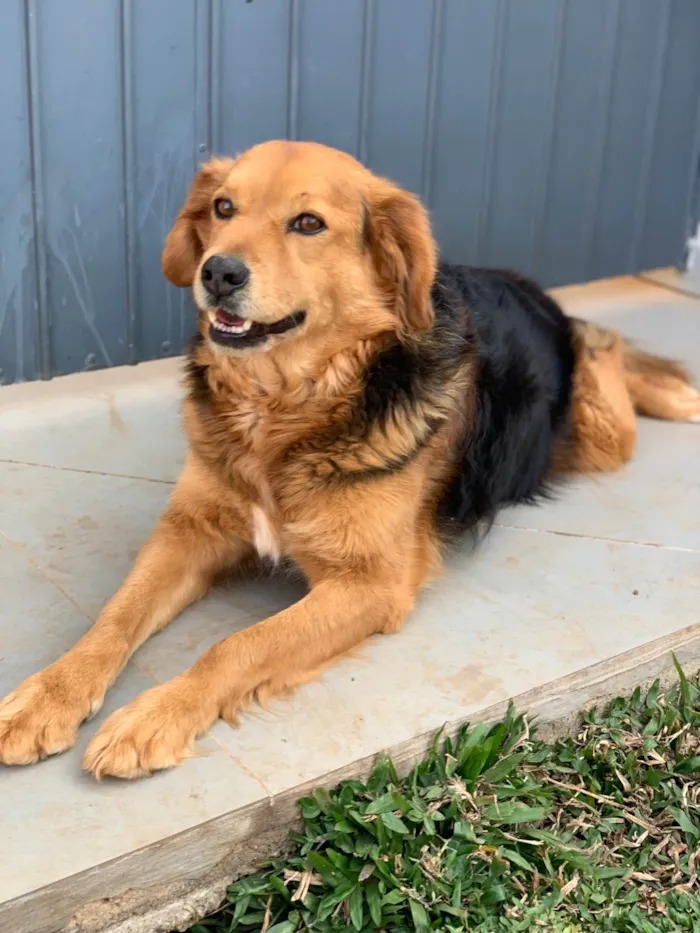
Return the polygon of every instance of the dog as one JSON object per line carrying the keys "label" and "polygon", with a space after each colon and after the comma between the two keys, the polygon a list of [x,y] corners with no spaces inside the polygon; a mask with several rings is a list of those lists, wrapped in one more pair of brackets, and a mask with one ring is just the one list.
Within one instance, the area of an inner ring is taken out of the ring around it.
{"label": "dog", "polygon": [[373,634],[398,632],[422,585],[439,573],[445,542],[464,531],[487,527],[502,505],[534,501],[570,474],[616,470],[634,454],[637,414],[682,421],[700,421],[700,395],[679,365],[641,351],[615,332],[568,317],[534,282],[514,273],[439,264],[427,214],[417,198],[373,173],[346,154],[312,143],[273,141],[257,146],[235,159],[215,159],[201,166],[165,244],[161,268],[171,284],[193,290],[200,326],[187,358],[184,421],[189,444],[185,467],[163,515],[123,585],[85,636],[57,662],[26,680],[0,704],[0,762],[23,765],[70,748],[81,723],[93,715],[134,650],[208,590],[218,575],[254,559],[289,559],[303,572],[310,590],[297,604],[211,647],[188,671],[144,693],[105,720],[86,750],[83,765],[97,777],[135,778],[177,765],[191,752],[194,739],[220,717],[232,724],[248,700],[288,692]]}

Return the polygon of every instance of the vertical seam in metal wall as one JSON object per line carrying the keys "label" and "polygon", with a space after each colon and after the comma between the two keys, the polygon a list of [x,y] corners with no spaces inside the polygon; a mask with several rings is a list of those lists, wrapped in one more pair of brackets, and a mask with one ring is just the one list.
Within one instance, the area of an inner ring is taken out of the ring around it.
{"label": "vertical seam in metal wall", "polygon": [[697,97],[697,101],[695,117],[695,132],[692,145],[691,162],[687,185],[687,202],[689,210],[689,214],[686,223],[686,230],[688,235],[694,235],[695,231],[695,225],[693,216],[690,213],[693,207],[693,199],[696,188],[700,183],[700,80],[696,91]]}
{"label": "vertical seam in metal wall", "polygon": [[136,246],[134,176],[135,170],[134,145],[133,81],[132,0],[120,0],[120,75],[122,159],[124,214],[124,248],[125,252],[127,361],[131,364],[137,362],[136,343],[137,329],[136,312]]}
{"label": "vertical seam in metal wall", "polygon": [[593,257],[596,229],[602,195],[604,176],[604,168],[608,145],[612,105],[613,88],[618,57],[616,53],[618,42],[621,18],[620,11],[621,5],[620,0],[610,0],[609,15],[605,30],[603,66],[601,72],[599,115],[597,131],[597,144],[591,163],[591,195],[588,199],[589,207],[584,225],[584,236],[581,240],[585,243],[581,279],[590,279],[594,277],[593,266]]}
{"label": "vertical seam in metal wall", "polygon": [[375,11],[374,0],[364,0],[363,9],[360,85],[360,104],[358,118],[357,158],[363,163],[367,163],[369,159],[369,119],[372,84],[373,62],[373,48]]}
{"label": "vertical seam in metal wall", "polygon": [[663,7],[655,54],[647,115],[643,136],[643,148],[641,156],[641,163],[628,260],[629,272],[638,272],[638,254],[648,210],[649,186],[662,89],[665,64],[667,56],[670,20],[670,0],[666,0]]}
{"label": "vertical seam in metal wall", "polygon": [[[209,56],[211,29],[211,0],[195,0],[193,10],[194,111],[193,118],[192,173],[196,172],[199,168],[200,163],[212,155],[210,99],[210,63]],[[178,353],[191,334],[191,325],[186,315],[190,299],[182,290],[178,290],[179,300],[178,326],[179,330],[177,345],[172,344],[166,354]],[[169,289],[173,287],[166,283],[165,288]]]}
{"label": "vertical seam in metal wall", "polygon": [[553,45],[551,70],[549,84],[549,97],[547,105],[547,117],[542,164],[536,192],[536,208],[533,214],[532,229],[532,245],[528,270],[531,274],[539,276],[544,242],[544,227],[550,192],[550,172],[553,156],[556,123],[560,99],[560,86],[559,79],[562,61],[564,26],[569,5],[567,0],[558,0],[556,11],[555,32]]}
{"label": "vertical seam in metal wall", "polygon": [[479,214],[475,262],[483,262],[484,244],[489,234],[491,206],[494,184],[493,159],[495,151],[501,100],[501,90],[507,15],[506,0],[498,0],[496,25],[494,35],[494,52],[490,78],[490,91],[486,127],[486,140],[481,188],[482,192]]}
{"label": "vertical seam in metal wall", "polygon": [[686,191],[686,222],[685,222],[683,251],[679,257],[678,268],[684,263],[687,272],[688,252],[688,239],[695,235],[698,221],[693,212],[696,186],[700,186],[700,80],[696,89],[697,101],[695,112],[695,131],[692,146],[690,170],[688,176]]}
{"label": "vertical seam in metal wall", "polygon": [[209,46],[211,7],[210,0],[195,0],[194,15],[194,102],[193,128],[194,132],[193,161],[193,171],[197,170],[202,158],[210,156],[212,151],[210,117],[210,87]]}
{"label": "vertical seam in metal wall", "polygon": [[444,0],[433,0],[433,6],[431,26],[431,40],[429,57],[425,123],[423,144],[422,163],[421,197],[429,208],[432,204],[432,197],[435,142],[435,127],[437,112],[441,70],[441,59],[439,53],[442,41],[444,14]]}
{"label": "vertical seam in metal wall", "polygon": [[209,61],[208,85],[209,103],[209,155],[220,155],[221,139],[221,27],[222,22],[221,9],[221,0],[210,0],[209,15],[208,57]]}
{"label": "vertical seam in metal wall", "polygon": [[300,35],[300,9],[299,0],[291,0],[289,15],[288,75],[287,80],[287,137],[291,140],[298,140],[299,94],[299,86],[300,78],[299,69]]}
{"label": "vertical seam in metal wall", "polygon": [[41,378],[48,379],[52,377],[51,324],[48,302],[48,290],[44,195],[44,179],[41,124],[38,108],[40,93],[38,66],[37,12],[36,0],[24,0],[24,31],[29,133],[29,144],[34,258],[35,262],[36,306],[39,352],[39,371]]}

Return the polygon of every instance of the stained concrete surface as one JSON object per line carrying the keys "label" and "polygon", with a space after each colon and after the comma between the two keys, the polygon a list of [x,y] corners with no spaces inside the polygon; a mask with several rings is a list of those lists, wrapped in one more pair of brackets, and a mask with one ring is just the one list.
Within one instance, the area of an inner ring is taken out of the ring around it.
{"label": "stained concrete surface", "polygon": [[[576,482],[557,499],[537,508],[508,509],[477,554],[457,550],[449,556],[447,576],[422,595],[417,609],[398,636],[375,639],[288,699],[244,718],[238,730],[219,722],[198,745],[200,754],[175,770],[138,783],[96,782],[80,772],[81,751],[106,715],[148,687],[180,672],[211,644],[291,603],[304,589],[291,580],[254,581],[218,590],[141,648],[109,695],[102,713],[82,729],[77,749],[28,769],[0,769],[0,820],[4,853],[0,875],[0,906],[31,892],[262,800],[429,730],[698,622],[700,612],[700,426],[642,422],[635,460],[617,476]],[[85,630],[120,583],[166,500],[185,453],[178,415],[179,362],[165,361],[130,369],[73,376],[52,382],[0,389],[0,696],[69,647]],[[687,360],[700,378],[700,301],[648,282],[626,278],[557,291],[557,298],[574,313],[618,326],[653,350]]]}

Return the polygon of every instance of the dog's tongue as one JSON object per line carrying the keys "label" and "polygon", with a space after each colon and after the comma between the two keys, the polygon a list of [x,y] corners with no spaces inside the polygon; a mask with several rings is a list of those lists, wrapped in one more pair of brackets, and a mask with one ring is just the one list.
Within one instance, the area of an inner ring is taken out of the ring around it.
{"label": "dog's tongue", "polygon": [[237,315],[229,313],[223,310],[219,309],[216,314],[216,320],[220,323],[230,326],[240,326],[245,323],[245,319]]}

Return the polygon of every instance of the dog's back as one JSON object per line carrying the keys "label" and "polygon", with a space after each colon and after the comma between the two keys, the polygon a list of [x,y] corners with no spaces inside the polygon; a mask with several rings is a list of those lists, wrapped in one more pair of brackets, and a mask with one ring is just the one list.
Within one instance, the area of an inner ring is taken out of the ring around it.
{"label": "dog's back", "polygon": [[434,295],[435,314],[442,316],[456,303],[462,304],[476,347],[476,367],[473,417],[456,459],[454,477],[446,492],[440,509],[445,519],[458,526],[472,525],[477,521],[491,519],[499,507],[509,503],[529,501],[545,491],[556,442],[566,429],[572,390],[575,359],[571,323],[556,303],[531,281],[514,273],[461,266],[442,265]]}

